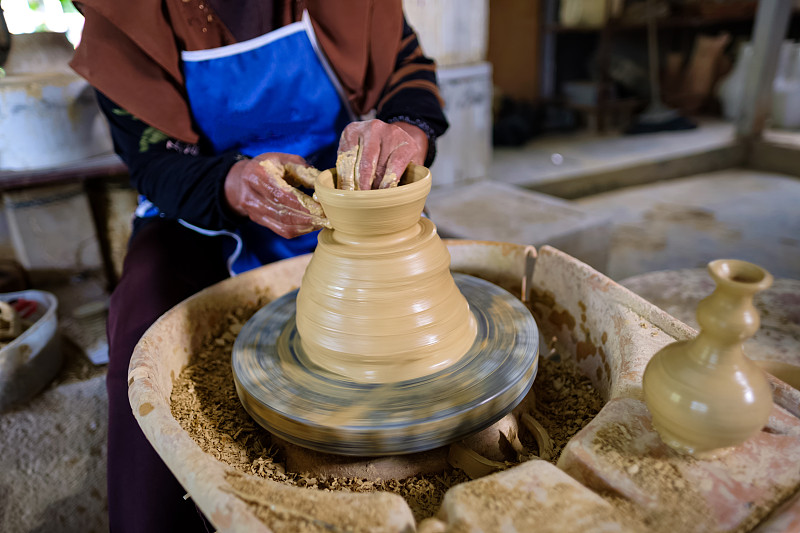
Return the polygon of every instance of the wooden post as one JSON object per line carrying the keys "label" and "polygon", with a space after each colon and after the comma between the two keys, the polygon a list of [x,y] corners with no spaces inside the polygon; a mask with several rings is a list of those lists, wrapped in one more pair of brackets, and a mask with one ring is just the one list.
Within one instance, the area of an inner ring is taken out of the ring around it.
{"label": "wooden post", "polygon": [[781,44],[786,34],[793,4],[793,0],[764,0],[759,2],[753,32],[753,57],[750,69],[747,75],[743,96],[742,113],[737,123],[737,136],[745,141],[752,142],[761,136],[767,116],[770,112],[773,82],[775,77]]}
{"label": "wooden post", "polygon": [[2,6],[0,6],[0,69],[4,65],[9,53],[11,44],[10,40],[11,38],[4,16]]}
{"label": "wooden post", "polygon": [[540,54],[540,98],[546,100],[555,98],[556,77],[555,72],[556,36],[551,27],[557,24],[557,14],[558,5],[556,0],[543,0],[541,3],[541,18],[542,22],[540,28],[542,37]]}

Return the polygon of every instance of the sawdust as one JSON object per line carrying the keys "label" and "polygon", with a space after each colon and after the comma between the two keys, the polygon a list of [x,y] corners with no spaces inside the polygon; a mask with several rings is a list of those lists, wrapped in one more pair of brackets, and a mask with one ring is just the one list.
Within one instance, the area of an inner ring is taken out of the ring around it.
{"label": "sawdust", "polygon": [[[392,492],[405,498],[417,521],[436,515],[447,489],[470,480],[462,470],[452,469],[436,474],[420,475],[400,480],[369,481],[361,479],[336,477],[325,479],[312,477],[301,472],[287,471],[280,451],[273,443],[270,433],[256,424],[243,408],[235,389],[230,362],[233,343],[242,326],[258,308],[240,309],[228,314],[219,331],[207,334],[203,347],[192,355],[189,365],[175,378],[171,400],[171,412],[182,427],[204,451],[240,472],[290,485],[324,491],[377,492]],[[554,462],[569,439],[591,420],[602,406],[602,400],[589,381],[570,366],[557,360],[541,358],[538,376],[534,386],[536,405],[534,415],[549,432],[555,447]],[[536,441],[526,430],[519,435],[528,449],[536,450]],[[249,494],[254,485],[242,482],[240,489]],[[258,513],[273,513],[259,508]],[[264,515],[271,520],[278,518]]]}
{"label": "sawdust", "polygon": [[[561,361],[557,353],[550,356],[540,358],[538,374],[533,389],[535,397],[535,405],[532,411],[534,417],[547,431],[553,445],[552,463],[556,464],[561,452],[569,440],[593,419],[602,408],[604,402],[597,390],[592,386],[591,381],[568,363]],[[523,431],[521,438],[527,447],[532,445]]]}
{"label": "sawdust", "polygon": [[596,452],[611,464],[613,469],[625,471],[633,482],[645,493],[651,496],[658,504],[646,508],[612,494],[603,495],[617,508],[632,519],[643,523],[647,529],[657,532],[688,531],[712,531],[714,522],[700,495],[682,476],[677,465],[678,461],[686,461],[687,457],[658,457],[650,455],[634,455],[630,453],[635,430],[623,424],[599,430],[592,444]]}

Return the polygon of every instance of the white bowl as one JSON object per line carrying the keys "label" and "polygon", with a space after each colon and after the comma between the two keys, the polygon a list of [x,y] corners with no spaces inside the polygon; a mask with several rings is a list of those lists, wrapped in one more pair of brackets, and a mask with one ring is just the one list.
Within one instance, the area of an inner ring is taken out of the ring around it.
{"label": "white bowl", "polygon": [[19,298],[36,301],[39,305],[32,318],[36,321],[30,327],[11,343],[0,349],[0,412],[27,401],[46,386],[54,378],[61,368],[63,360],[62,352],[60,348],[60,338],[57,333],[57,299],[52,293],[35,290],[27,290],[0,294],[0,300],[7,302]]}

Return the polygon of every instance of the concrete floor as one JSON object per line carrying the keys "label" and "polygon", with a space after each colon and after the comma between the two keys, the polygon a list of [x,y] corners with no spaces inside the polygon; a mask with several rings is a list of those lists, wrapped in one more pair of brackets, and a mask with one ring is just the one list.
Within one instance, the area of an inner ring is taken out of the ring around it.
{"label": "concrete floor", "polygon": [[720,171],[595,195],[577,200],[575,205],[589,213],[610,215],[613,224],[607,274],[616,280],[643,273],[658,270],[702,267],[713,259],[724,258],[744,259],[758,264],[770,271],[775,277],[800,279],[800,182],[797,178],[756,171],[736,169]]}
{"label": "concrete floor", "polygon": [[22,408],[0,416],[0,530],[4,532],[74,532],[101,533],[108,530],[105,467],[107,428],[107,410],[104,374],[65,379],[61,379]]}
{"label": "concrete floor", "polygon": [[[601,269],[616,280],[654,270],[697,267],[716,257],[738,257],[759,263],[778,277],[800,278],[800,179],[750,170],[726,170],[597,194],[570,202],[546,200],[548,206],[567,205],[572,216],[560,217],[576,227],[588,220],[604,221],[610,245]],[[72,359],[57,382],[28,405],[0,417],[0,525],[0,531],[102,531],[107,529],[104,488],[106,415],[103,368],[86,368],[87,361]],[[493,167],[495,180],[513,185],[532,181],[569,179],[579,173],[649,164],[656,158],[697,154],[731,145],[732,131],[728,125],[713,124],[695,131],[626,138],[590,138],[543,140],[521,150],[498,151]],[[469,220],[477,220],[495,240],[507,240],[510,230],[528,240],[518,228],[519,217],[495,225],[476,216],[475,204],[462,213],[452,206],[466,232]],[[447,191],[438,193],[447,200]]]}

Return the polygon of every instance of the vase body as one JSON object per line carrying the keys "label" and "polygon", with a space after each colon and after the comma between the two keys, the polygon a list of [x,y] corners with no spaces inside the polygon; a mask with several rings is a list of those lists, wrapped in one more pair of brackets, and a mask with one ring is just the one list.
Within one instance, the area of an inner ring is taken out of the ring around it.
{"label": "vase body", "polygon": [[305,272],[297,298],[297,329],[309,361],[324,369],[363,383],[386,383],[420,378],[446,368],[460,359],[472,345],[476,332],[476,324],[467,302],[456,286],[449,269],[450,256],[431,221],[420,216],[431,185],[430,172],[423,167],[411,165],[402,185],[391,189],[352,191],[336,189],[332,171],[321,172],[315,187],[315,196],[321,204],[333,228],[321,230],[318,246]]}
{"label": "vase body", "polygon": [[756,265],[738,260],[718,260],[709,264],[708,269],[717,286],[714,292],[698,304],[697,317],[701,330],[695,339],[668,345],[654,355],[644,372],[643,385],[645,400],[653,418],[653,425],[667,444],[681,452],[699,454],[740,444],[757,432],[766,424],[772,409],[771,389],[762,370],[744,355],[741,344],[758,330],[760,321],[752,300],[755,293],[769,287],[773,281],[771,275]]}
{"label": "vase body", "polygon": [[622,12],[623,4],[620,0],[562,0],[560,5],[559,16],[560,22],[565,26],[571,26],[599,27],[604,24],[609,16],[616,17]]}
{"label": "vase body", "polygon": [[800,128],[800,46],[790,41],[784,43],[780,49],[779,60],[773,85],[772,108],[772,125],[780,128],[795,129]]}
{"label": "vase body", "polygon": [[747,77],[751,67],[753,51],[752,44],[748,42],[740,45],[734,66],[730,73],[719,83],[717,93],[721,103],[724,117],[729,120],[734,121],[740,118],[742,110],[742,103]]}

